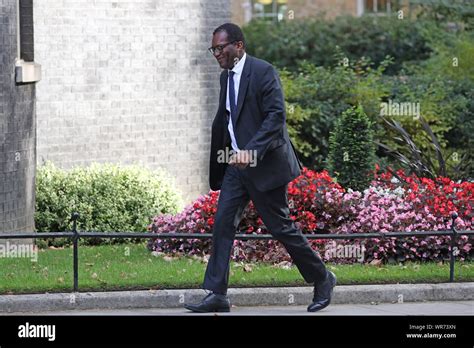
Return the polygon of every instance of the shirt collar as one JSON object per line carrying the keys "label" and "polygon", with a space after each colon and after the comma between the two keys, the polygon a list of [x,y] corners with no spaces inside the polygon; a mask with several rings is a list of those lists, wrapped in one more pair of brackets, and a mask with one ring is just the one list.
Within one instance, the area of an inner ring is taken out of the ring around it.
{"label": "shirt collar", "polygon": [[246,58],[246,54],[245,52],[243,56],[236,65],[230,70],[232,71],[236,74],[239,75],[241,74],[245,63]]}

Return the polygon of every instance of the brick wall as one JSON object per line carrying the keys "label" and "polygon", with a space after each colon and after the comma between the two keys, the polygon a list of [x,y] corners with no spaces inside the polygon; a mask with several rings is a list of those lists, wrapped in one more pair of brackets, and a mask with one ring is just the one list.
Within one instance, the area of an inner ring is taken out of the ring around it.
{"label": "brick wall", "polygon": [[137,163],[152,169],[162,167],[170,173],[188,201],[208,191],[208,160],[210,137],[210,125],[217,109],[219,66],[205,48],[210,46],[213,29],[230,19],[230,0],[128,0],[62,0],[34,2],[35,60],[43,66],[43,79],[37,86],[37,138],[38,164],[49,159],[64,168],[96,162]]}
{"label": "brick wall", "polygon": [[[31,84],[16,85],[15,80],[15,60],[17,56],[17,15],[16,0],[0,0],[0,232],[34,232],[34,211],[35,145],[35,118],[34,107],[35,85]],[[31,23],[26,14],[22,22],[23,26],[30,26],[30,30],[22,30],[22,36],[31,42],[33,34]],[[24,7],[22,13],[31,13],[31,1],[21,1]]]}

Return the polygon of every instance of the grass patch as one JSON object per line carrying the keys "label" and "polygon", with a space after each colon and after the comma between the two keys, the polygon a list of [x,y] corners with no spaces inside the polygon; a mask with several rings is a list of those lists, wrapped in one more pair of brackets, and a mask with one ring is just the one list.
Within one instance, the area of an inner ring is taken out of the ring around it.
{"label": "grass patch", "polygon": [[[201,288],[206,264],[200,260],[189,257],[173,258],[153,256],[146,248],[144,244],[128,244],[124,245],[79,246],[79,291],[99,291],[110,290]],[[27,258],[0,258],[0,293],[34,293],[71,291],[73,282],[72,263],[73,248],[39,250],[38,262],[33,262]],[[334,271],[338,277],[338,284],[343,285],[357,284],[434,283],[447,282],[449,278],[449,263],[433,263],[406,263],[402,265],[384,265],[380,266],[355,264],[351,265],[341,265],[327,264],[328,268]],[[233,262],[231,266],[230,287],[301,286],[306,285],[295,266],[288,269],[278,268],[268,264],[241,264]],[[474,262],[456,262],[455,281],[474,281]]]}

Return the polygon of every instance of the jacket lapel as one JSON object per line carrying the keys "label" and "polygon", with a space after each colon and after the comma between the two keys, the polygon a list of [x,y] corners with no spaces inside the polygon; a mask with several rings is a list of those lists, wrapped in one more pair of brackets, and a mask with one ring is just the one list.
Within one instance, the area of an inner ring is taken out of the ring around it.
{"label": "jacket lapel", "polygon": [[227,115],[226,106],[227,91],[228,77],[228,72],[226,71],[221,74],[221,93],[219,102],[218,117],[222,125],[223,136],[223,140],[222,147],[225,148],[230,141],[230,137],[227,128],[229,120],[229,116]]}
{"label": "jacket lapel", "polygon": [[248,85],[249,84],[250,76],[250,67],[252,58],[251,56],[247,54],[242,74],[240,81],[238,96],[237,109],[237,114],[234,121],[234,119],[233,118],[233,123],[234,129],[236,129],[236,125],[243,106],[243,103],[245,99]]}
{"label": "jacket lapel", "polygon": [[221,92],[219,102],[219,110],[222,110],[220,111],[225,112],[226,104],[227,86],[228,80],[228,73],[229,72],[225,71],[221,74]]}

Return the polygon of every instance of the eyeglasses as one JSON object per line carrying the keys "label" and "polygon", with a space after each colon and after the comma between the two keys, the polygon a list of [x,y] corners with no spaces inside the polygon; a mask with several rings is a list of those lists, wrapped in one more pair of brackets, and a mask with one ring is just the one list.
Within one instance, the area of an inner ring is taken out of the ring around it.
{"label": "eyeglasses", "polygon": [[227,46],[236,42],[238,41],[232,41],[225,44],[221,45],[220,45],[213,47],[208,48],[208,51],[212,54],[214,55],[216,51],[219,53],[221,53],[224,49]]}

